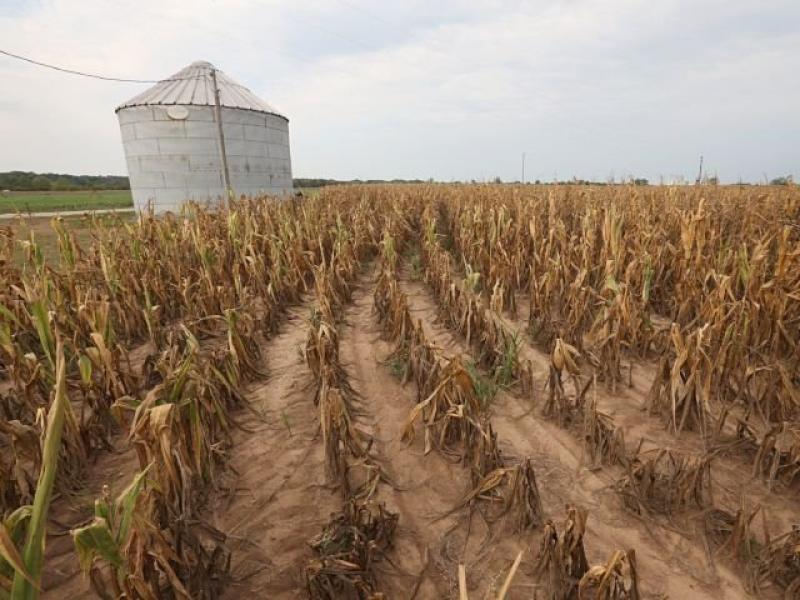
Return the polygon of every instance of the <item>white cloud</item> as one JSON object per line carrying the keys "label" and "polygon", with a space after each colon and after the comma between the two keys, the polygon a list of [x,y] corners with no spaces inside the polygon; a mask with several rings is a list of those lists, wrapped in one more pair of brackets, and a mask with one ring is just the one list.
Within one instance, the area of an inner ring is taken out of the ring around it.
{"label": "white cloud", "polygon": [[[210,60],[290,116],[294,170],[299,176],[482,178],[517,178],[521,152],[527,152],[529,178],[576,177],[605,178],[610,172],[650,176],[693,173],[699,153],[727,180],[800,171],[797,153],[791,142],[800,132],[800,84],[794,75],[800,67],[800,9],[795,2],[708,1],[701,3],[675,0],[656,3],[621,0],[442,2],[369,3],[365,0],[319,0],[295,4],[274,0],[178,1],[29,0],[24,9],[0,13],[2,47],[46,61],[95,72],[128,77],[165,77],[197,58]],[[60,170],[78,172],[124,172],[124,165],[113,107],[144,87],[98,82],[45,71],[0,57],[0,169]]]}

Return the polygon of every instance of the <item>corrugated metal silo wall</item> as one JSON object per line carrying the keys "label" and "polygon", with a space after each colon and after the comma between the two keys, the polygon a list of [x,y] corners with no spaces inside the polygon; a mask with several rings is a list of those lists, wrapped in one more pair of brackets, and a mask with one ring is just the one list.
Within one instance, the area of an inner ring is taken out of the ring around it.
{"label": "corrugated metal silo wall", "polygon": [[[142,106],[121,109],[118,115],[135,208],[144,209],[151,200],[156,212],[176,211],[186,199],[215,202],[225,197],[217,128],[214,108],[209,106],[185,106],[189,114],[185,120],[173,120],[167,114],[167,108],[160,106]],[[222,119],[231,183],[236,195],[285,194],[292,192],[292,182],[288,122],[278,116],[247,110],[222,108]]]}

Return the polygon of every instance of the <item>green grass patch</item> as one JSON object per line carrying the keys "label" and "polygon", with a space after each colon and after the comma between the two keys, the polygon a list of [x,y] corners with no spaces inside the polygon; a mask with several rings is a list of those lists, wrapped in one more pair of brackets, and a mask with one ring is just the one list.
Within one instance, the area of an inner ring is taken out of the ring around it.
{"label": "green grass patch", "polygon": [[387,362],[389,368],[392,375],[399,380],[403,381],[407,375],[409,367],[409,358],[407,352],[400,350],[396,351]]}
{"label": "green grass patch", "polygon": [[134,208],[130,190],[108,191],[50,192],[12,192],[6,195],[0,195],[0,214],[28,213],[62,211],[71,211]]}
{"label": "green grass patch", "polygon": [[496,366],[494,372],[494,380],[500,386],[505,388],[511,385],[515,381],[514,372],[514,366],[517,364],[519,352],[519,341],[517,333],[514,333],[512,337],[507,338],[504,350],[501,364]]}
{"label": "green grass patch", "polygon": [[389,363],[389,367],[392,374],[395,378],[402,380],[405,378],[407,370],[408,364],[397,358],[393,358]]}
{"label": "green grass patch", "polygon": [[484,376],[479,370],[475,363],[471,362],[465,362],[465,367],[472,380],[474,388],[483,409],[486,409],[494,398],[498,390],[497,384],[491,379]]}

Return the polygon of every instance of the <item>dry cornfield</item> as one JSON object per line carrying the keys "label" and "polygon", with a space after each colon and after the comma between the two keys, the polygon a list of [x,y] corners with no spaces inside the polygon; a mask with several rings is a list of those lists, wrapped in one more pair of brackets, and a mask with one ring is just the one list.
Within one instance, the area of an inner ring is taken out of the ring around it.
{"label": "dry cornfield", "polygon": [[0,350],[0,595],[15,598],[345,598],[587,599],[800,597],[800,194],[795,188],[705,187],[400,185],[332,187],[303,200],[241,199],[215,210],[188,204],[183,214],[91,225],[91,242],[80,246],[64,222],[53,220],[59,258],[48,263],[36,238],[15,239],[13,228],[0,229]]}

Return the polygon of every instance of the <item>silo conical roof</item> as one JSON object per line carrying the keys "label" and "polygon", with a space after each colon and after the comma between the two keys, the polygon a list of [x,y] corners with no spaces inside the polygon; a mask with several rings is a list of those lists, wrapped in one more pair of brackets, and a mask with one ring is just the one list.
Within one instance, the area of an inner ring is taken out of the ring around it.
{"label": "silo conical roof", "polygon": [[211,73],[216,70],[217,85],[220,91],[220,106],[225,107],[263,112],[287,118],[248,89],[235,81],[206,61],[197,61],[179,71],[170,77],[159,82],[152,87],[117,107],[116,112],[127,107],[162,105],[184,105],[211,106],[215,105],[213,83]]}

